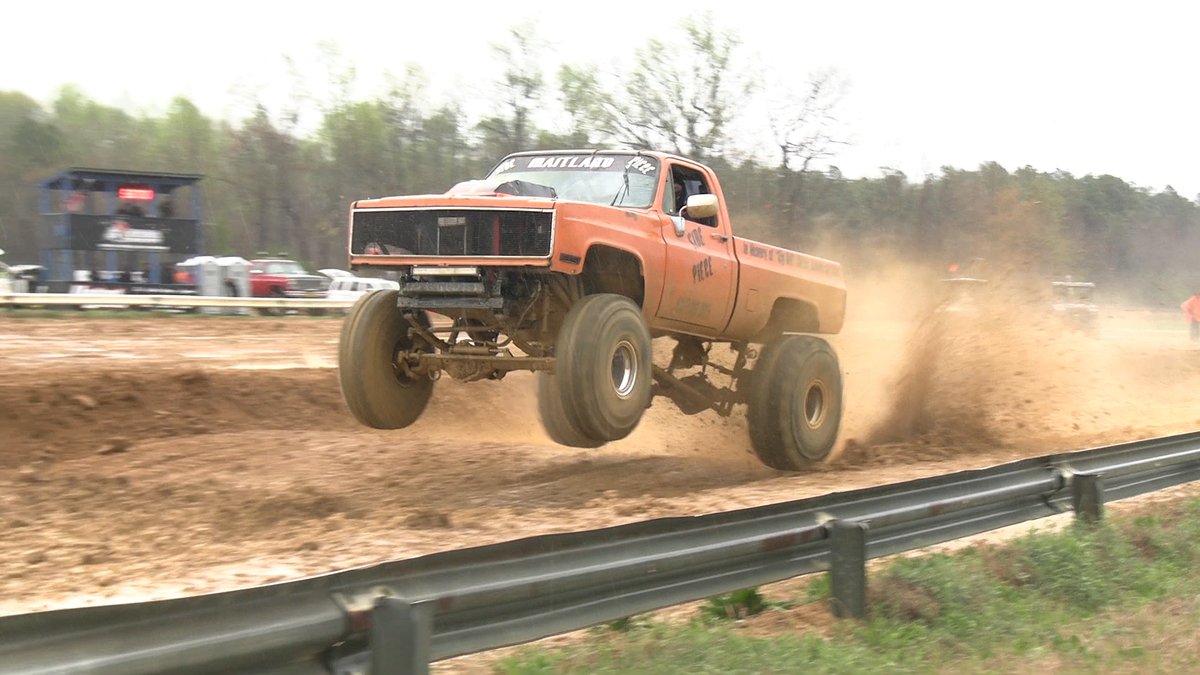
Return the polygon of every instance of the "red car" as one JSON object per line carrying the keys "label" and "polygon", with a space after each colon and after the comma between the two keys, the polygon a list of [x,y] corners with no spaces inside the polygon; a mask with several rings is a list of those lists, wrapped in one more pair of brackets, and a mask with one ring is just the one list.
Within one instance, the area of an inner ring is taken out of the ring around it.
{"label": "red car", "polygon": [[250,261],[250,289],[252,297],[322,298],[326,296],[330,281],[328,277],[306,271],[299,263],[285,259],[256,259]]}

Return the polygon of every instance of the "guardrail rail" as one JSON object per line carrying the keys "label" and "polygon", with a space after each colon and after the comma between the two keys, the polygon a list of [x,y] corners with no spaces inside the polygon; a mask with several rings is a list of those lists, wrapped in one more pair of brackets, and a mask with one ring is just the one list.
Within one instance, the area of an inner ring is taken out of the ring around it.
{"label": "guardrail rail", "polygon": [[293,310],[326,309],[349,309],[354,301],[317,298],[277,298],[206,296],[179,294],[150,295],[107,293],[0,293],[0,308],[31,307],[99,307],[196,308],[208,307]]}
{"label": "guardrail rail", "polygon": [[1103,503],[1200,479],[1200,432],[1019,461],[982,469],[711,515],[660,519],[584,532],[548,535],[391,562],[284,583],[187,598],[0,617],[0,673],[48,673],[269,672],[282,673],[425,673],[431,661],[528,641],[675,604],[833,568],[834,590],[854,605],[866,559],[907,551],[1063,512],[1099,517]]}

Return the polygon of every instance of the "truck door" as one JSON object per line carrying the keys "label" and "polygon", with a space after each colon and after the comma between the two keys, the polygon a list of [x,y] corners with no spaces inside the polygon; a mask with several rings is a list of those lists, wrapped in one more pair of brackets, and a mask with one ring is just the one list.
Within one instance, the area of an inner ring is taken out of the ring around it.
{"label": "truck door", "polygon": [[[698,332],[715,335],[726,327],[731,313],[737,274],[737,267],[729,225],[724,219],[726,214],[723,204],[714,217],[692,220],[686,214],[679,215],[689,196],[700,194],[714,194],[705,173],[683,164],[670,164],[662,200],[662,235],[666,245],[666,260],[663,292],[658,314],[663,319],[695,328]],[[683,223],[683,235],[677,234],[677,223]]]}

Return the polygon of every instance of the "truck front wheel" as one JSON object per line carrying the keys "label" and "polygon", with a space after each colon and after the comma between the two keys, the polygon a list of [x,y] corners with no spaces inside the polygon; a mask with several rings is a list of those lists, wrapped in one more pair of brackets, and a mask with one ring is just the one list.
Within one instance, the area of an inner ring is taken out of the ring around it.
{"label": "truck front wheel", "polygon": [[559,376],[555,374],[542,372],[537,374],[537,391],[539,416],[543,427],[549,437],[558,444],[578,448],[595,448],[604,444],[604,440],[589,437],[577,427],[577,423],[568,417],[564,408]]}
{"label": "truck front wheel", "polygon": [[[555,438],[557,425],[596,445],[566,444],[590,447],[626,437],[637,426],[651,399],[651,348],[649,331],[639,307],[628,298],[615,294],[598,294],[585,297],[568,312],[555,345],[555,381],[543,380],[539,387],[539,397],[548,397],[538,405],[548,432]],[[556,388],[560,397],[557,403],[549,400]]]}
{"label": "truck front wheel", "polygon": [[749,396],[747,416],[752,445],[757,455],[764,464],[780,470],[802,470],[811,468],[826,459],[834,446],[839,429],[842,407],[842,383],[840,369],[836,355],[828,343],[821,339],[808,336],[786,336],[766,346],[754,369]]}
{"label": "truck front wheel", "polygon": [[397,307],[398,292],[393,290],[379,290],[364,296],[354,305],[344,321],[339,341],[338,358],[339,381],[344,400],[355,418],[364,425],[379,429],[397,429],[411,425],[423,412],[432,394],[433,382],[429,377],[406,375],[396,364],[396,354],[413,348],[409,332],[410,325]]}

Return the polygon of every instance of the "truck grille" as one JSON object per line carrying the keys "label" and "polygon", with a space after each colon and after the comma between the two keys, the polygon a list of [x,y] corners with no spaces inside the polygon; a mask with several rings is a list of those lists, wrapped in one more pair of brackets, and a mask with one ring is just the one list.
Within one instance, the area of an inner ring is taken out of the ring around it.
{"label": "truck grille", "polygon": [[355,255],[403,255],[447,257],[468,256],[546,257],[551,253],[553,226],[553,211],[473,209],[398,210],[378,209],[354,210],[352,218],[351,253]]}
{"label": "truck grille", "polygon": [[323,290],[322,280],[314,277],[293,277],[288,280],[288,287],[295,290],[312,291],[318,291]]}

